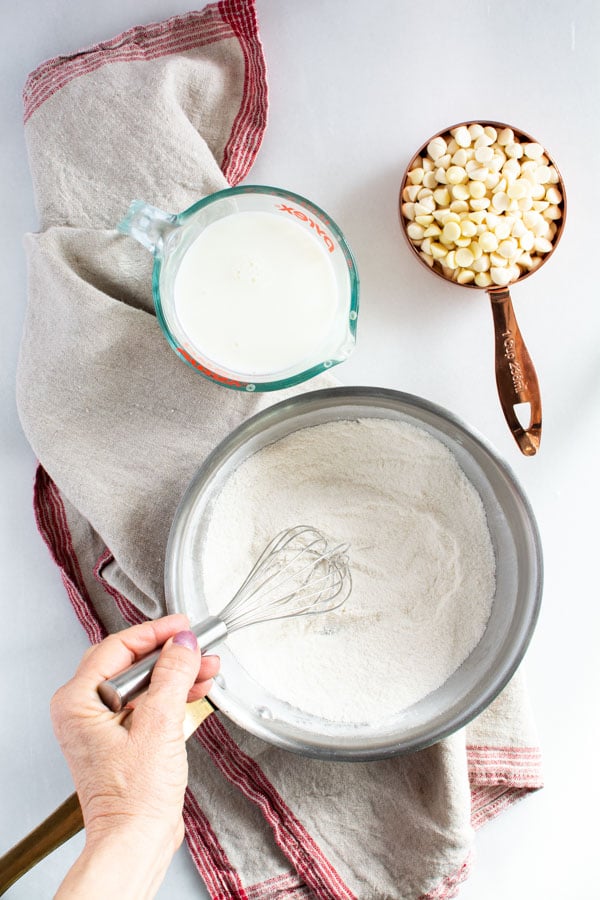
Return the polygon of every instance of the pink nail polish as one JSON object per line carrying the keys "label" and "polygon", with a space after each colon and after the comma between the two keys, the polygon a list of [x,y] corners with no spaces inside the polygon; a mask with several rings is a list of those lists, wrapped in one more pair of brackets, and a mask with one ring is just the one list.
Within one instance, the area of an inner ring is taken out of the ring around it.
{"label": "pink nail polish", "polygon": [[182,631],[176,634],[173,638],[173,643],[185,647],[193,652],[197,649],[197,639],[195,634],[192,631],[188,630],[186,631]]}

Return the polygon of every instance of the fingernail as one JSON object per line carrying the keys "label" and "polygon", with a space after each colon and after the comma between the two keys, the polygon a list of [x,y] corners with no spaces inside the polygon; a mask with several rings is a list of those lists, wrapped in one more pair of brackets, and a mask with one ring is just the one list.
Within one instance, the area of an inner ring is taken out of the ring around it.
{"label": "fingernail", "polygon": [[192,631],[188,630],[186,631],[182,631],[176,634],[173,638],[173,643],[185,647],[194,652],[198,647],[196,635]]}

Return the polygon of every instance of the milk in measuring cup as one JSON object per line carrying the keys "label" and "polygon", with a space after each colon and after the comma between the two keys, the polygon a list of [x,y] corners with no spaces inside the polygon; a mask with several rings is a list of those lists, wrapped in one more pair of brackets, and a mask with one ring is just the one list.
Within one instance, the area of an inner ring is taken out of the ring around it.
{"label": "milk in measuring cup", "polygon": [[202,356],[232,371],[265,375],[305,362],[310,365],[321,361],[320,350],[331,334],[338,304],[338,289],[328,247],[319,234],[307,229],[290,217],[259,211],[244,211],[227,216],[208,225],[192,243],[181,261],[174,283],[174,308],[181,327],[191,343]]}

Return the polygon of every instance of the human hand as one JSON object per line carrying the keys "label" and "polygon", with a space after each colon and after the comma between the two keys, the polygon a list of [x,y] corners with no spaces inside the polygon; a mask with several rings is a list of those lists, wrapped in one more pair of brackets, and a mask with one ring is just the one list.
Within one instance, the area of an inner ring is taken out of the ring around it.
{"label": "human hand", "polygon": [[[152,897],[184,835],[182,810],[188,772],[183,726],[186,701],[205,696],[220,665],[217,656],[202,657],[186,616],[172,615],[124,630],[109,637],[86,652],[73,678],[56,692],[51,702],[51,714],[56,734],[71,771],[82,809],[86,831],[86,848],[58,892],[58,897],[107,897],[113,889],[118,897]],[[166,642],[152,674],[149,690],[132,704],[133,708],[115,715],[104,706],[97,692],[98,683],[116,674]]]}

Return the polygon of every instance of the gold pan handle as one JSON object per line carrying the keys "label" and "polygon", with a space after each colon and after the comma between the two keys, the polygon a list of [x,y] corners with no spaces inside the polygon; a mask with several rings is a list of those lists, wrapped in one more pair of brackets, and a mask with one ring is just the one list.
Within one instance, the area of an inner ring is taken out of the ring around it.
{"label": "gold pan handle", "polygon": [[[4,894],[18,879],[49,854],[80,831],[84,826],[82,813],[77,794],[73,794],[47,818],[0,859],[0,895]],[[204,698],[187,704],[184,725],[184,734],[186,740],[192,735],[204,719],[214,711],[212,704]]]}

